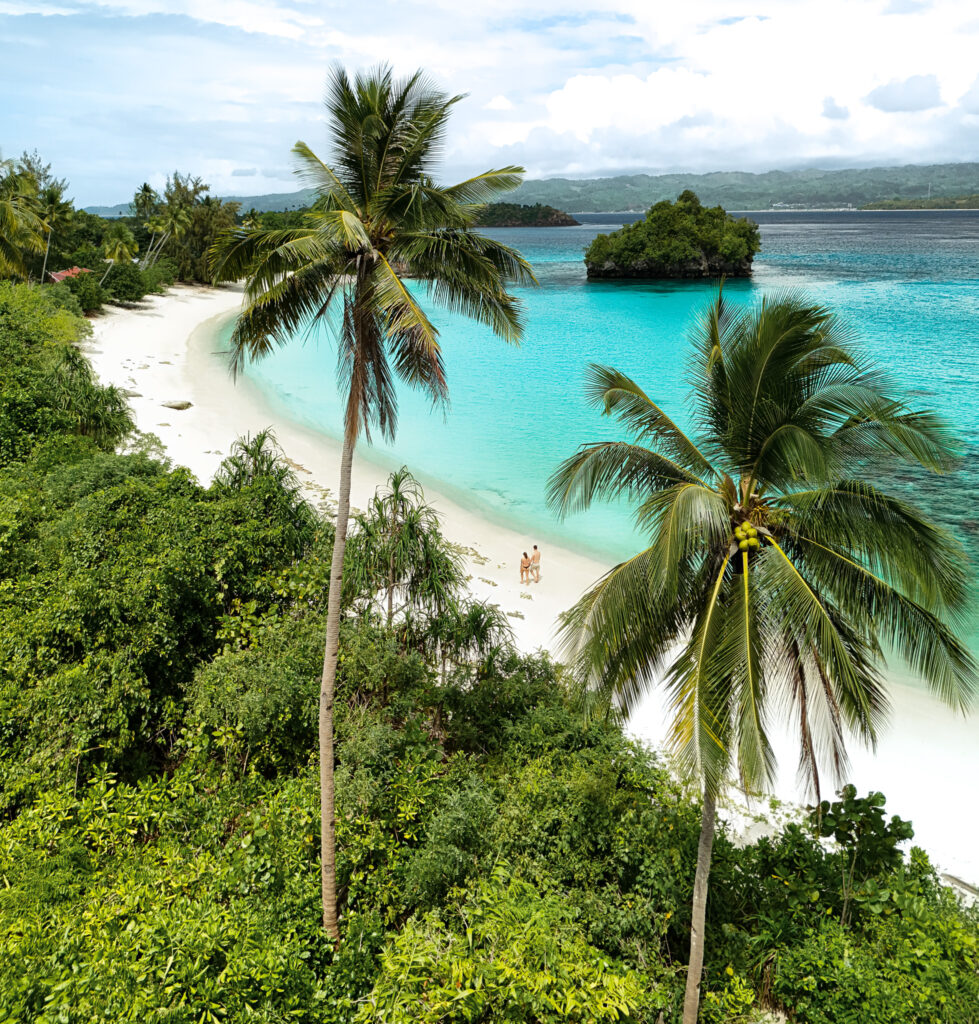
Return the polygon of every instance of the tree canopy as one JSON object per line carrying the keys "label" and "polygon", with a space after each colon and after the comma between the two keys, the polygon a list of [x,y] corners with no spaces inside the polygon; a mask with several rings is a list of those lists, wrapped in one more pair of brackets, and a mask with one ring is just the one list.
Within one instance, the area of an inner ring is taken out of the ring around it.
{"label": "tree canopy", "polygon": [[675,202],[663,201],[651,207],[644,218],[609,234],[596,236],[585,252],[585,261],[589,278],[694,278],[750,275],[753,257],[761,247],[757,225],[747,219],[731,217],[722,207],[704,207],[692,191],[684,191]]}

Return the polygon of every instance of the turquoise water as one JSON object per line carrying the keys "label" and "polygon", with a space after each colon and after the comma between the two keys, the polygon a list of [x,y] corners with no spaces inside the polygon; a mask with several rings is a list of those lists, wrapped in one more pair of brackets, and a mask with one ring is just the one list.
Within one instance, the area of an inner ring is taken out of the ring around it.
{"label": "turquoise water", "polygon": [[[528,542],[558,540],[609,559],[624,556],[638,544],[624,510],[600,508],[560,524],[544,505],[545,481],[558,462],[583,442],[612,436],[608,424],[583,404],[581,388],[583,369],[588,361],[608,363],[629,373],[682,424],[686,419],[684,374],[685,338],[692,317],[711,294],[707,284],[588,283],[581,258],[583,248],[597,232],[610,230],[610,215],[590,215],[595,222],[575,228],[499,230],[495,236],[520,249],[533,262],[541,287],[519,291],[527,312],[527,334],[521,348],[507,348],[488,331],[456,316],[437,312],[453,403],[445,415],[433,413],[425,399],[402,389],[397,445],[375,444],[375,456],[401,464],[480,507],[486,515],[527,531]],[[728,283],[729,297],[748,302],[773,288],[799,288],[843,314],[869,348],[925,404],[939,409],[957,425],[970,447],[963,468],[951,479],[924,482],[911,475],[898,482],[959,534],[979,563],[979,213],[759,214],[763,248],[752,281]],[[283,413],[336,438],[341,419],[332,343],[326,335],[281,351],[248,371]],[[979,611],[968,630],[979,636]]]}

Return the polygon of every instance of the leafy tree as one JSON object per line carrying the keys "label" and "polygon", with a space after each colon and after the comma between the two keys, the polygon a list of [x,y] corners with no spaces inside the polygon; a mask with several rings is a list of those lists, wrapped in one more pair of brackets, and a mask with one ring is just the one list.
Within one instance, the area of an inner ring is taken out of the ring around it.
{"label": "leafy tree", "polygon": [[348,524],[351,464],[357,439],[376,430],[391,438],[396,428],[395,375],[441,402],[448,393],[436,329],[403,280],[409,274],[427,283],[434,301],[485,322],[507,341],[518,341],[522,328],[518,305],[505,289],[507,279],[532,281],[529,265],[514,251],[471,230],[477,206],[519,183],[519,168],[490,171],[453,186],[439,186],[430,178],[452,107],[461,97],[448,97],[431,86],[420,72],[398,83],[386,67],[358,75],[352,82],[339,67],[331,75],[327,105],[334,164],[325,164],[301,141],[293,147],[306,179],[318,192],[317,210],[309,227],[279,231],[234,231],[214,248],[214,277],[219,280],[246,278],[246,306],[231,335],[235,367],[293,341],[296,332],[321,320],[337,326],[340,372],[347,395],[321,695],[322,849],[323,923],[330,935],[337,936],[335,873],[333,753],[333,704],[339,637],[342,576]]}
{"label": "leafy tree", "polygon": [[962,709],[972,694],[976,665],[948,623],[965,600],[967,575],[961,546],[911,504],[886,493],[873,483],[882,467],[909,462],[939,473],[953,464],[958,448],[946,425],[933,413],[910,408],[880,370],[866,360],[832,312],[795,295],[777,295],[742,313],[729,310],[719,293],[694,330],[691,382],[696,433],[690,437],[630,378],[611,368],[591,365],[587,387],[588,401],[622,423],[632,438],[584,445],[557,470],[550,482],[549,500],[564,514],[586,507],[597,498],[624,496],[636,503],[636,523],[650,538],[650,547],[608,572],[565,617],[563,638],[581,676],[607,700],[617,699],[626,711],[663,673],[672,713],[670,740],[673,752],[703,787],[703,812],[695,882],[684,1022],[696,1022],[704,951],[704,920],[717,794],[730,767],[748,789],[763,788],[776,769],[767,729],[773,718],[791,715],[799,731],[800,767],[818,793],[820,760],[844,773],[846,730],[873,744],[887,713],[886,682],[880,671],[885,650],[893,650],[949,704]]}

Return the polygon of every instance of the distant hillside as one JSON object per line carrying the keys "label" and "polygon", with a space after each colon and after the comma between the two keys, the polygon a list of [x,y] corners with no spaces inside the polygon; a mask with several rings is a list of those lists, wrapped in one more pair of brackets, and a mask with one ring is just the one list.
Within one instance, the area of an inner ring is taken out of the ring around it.
{"label": "distant hillside", "polygon": [[[730,210],[766,210],[779,204],[820,207],[862,206],[894,199],[922,199],[930,195],[967,196],[979,192],[979,162],[922,166],[891,167],[829,171],[815,169],[758,173],[738,172],[715,172],[704,174],[632,175],[587,179],[553,178],[527,181],[508,197],[510,202],[526,205],[543,204],[573,213],[643,211],[654,203],[666,199],[672,200],[684,190],[695,190],[705,205],[721,205]],[[243,210],[282,211],[309,205],[313,194],[305,190],[286,194],[221,197],[239,202]],[[89,207],[89,211],[108,218],[128,213],[128,203],[107,207]]]}
{"label": "distant hillside", "polygon": [[893,199],[865,205],[862,209],[867,210],[937,210],[954,209],[975,210],[979,209],[979,193],[965,196],[944,196],[920,199]]}
{"label": "distant hillside", "polygon": [[705,205],[721,205],[730,210],[766,210],[777,204],[834,207],[852,205],[856,207],[883,200],[917,198],[930,194],[963,195],[979,191],[979,163],[841,170],[772,171],[758,174],[743,172],[717,172],[705,174],[633,175],[577,180],[559,178],[525,182],[508,197],[513,201],[526,204],[545,203],[574,212],[643,211],[658,200],[673,199],[684,190],[694,190]]}
{"label": "distant hillside", "polygon": [[[280,212],[308,207],[315,197],[312,190],[301,190],[293,193],[269,194],[254,196],[226,196],[218,197],[223,201],[239,202],[242,211],[253,209],[260,212]],[[111,206],[90,206],[85,208],[87,212],[108,218],[127,216],[131,213],[129,203],[125,202]]]}

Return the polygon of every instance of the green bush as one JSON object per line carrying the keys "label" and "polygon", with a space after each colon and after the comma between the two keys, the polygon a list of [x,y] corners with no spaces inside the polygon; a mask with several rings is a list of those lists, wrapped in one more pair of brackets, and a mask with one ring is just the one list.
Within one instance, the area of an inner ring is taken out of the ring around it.
{"label": "green bush", "polygon": [[162,294],[175,282],[177,274],[176,265],[168,258],[164,257],[158,260],[150,266],[142,270],[143,285],[146,293],[155,293]]}
{"label": "green bush", "polygon": [[132,303],[139,302],[145,295],[148,290],[142,273],[136,265],[130,262],[125,262],[112,265],[104,282],[103,287],[107,294],[109,300],[122,303]]}
{"label": "green bush", "polygon": [[613,1022],[633,1018],[638,1010],[656,1000],[648,980],[624,965],[613,963],[585,941],[564,901],[558,895],[541,894],[534,887],[510,876],[505,866],[501,865],[460,904],[409,922],[382,953],[376,983],[356,1018],[360,1022],[446,1024],[476,1021],[522,1021],[546,1024]]}
{"label": "green bush", "polygon": [[99,284],[98,275],[93,272],[83,272],[72,277],[66,278],[64,282],[75,296],[84,314],[88,315],[100,312],[108,298],[107,294]]}

